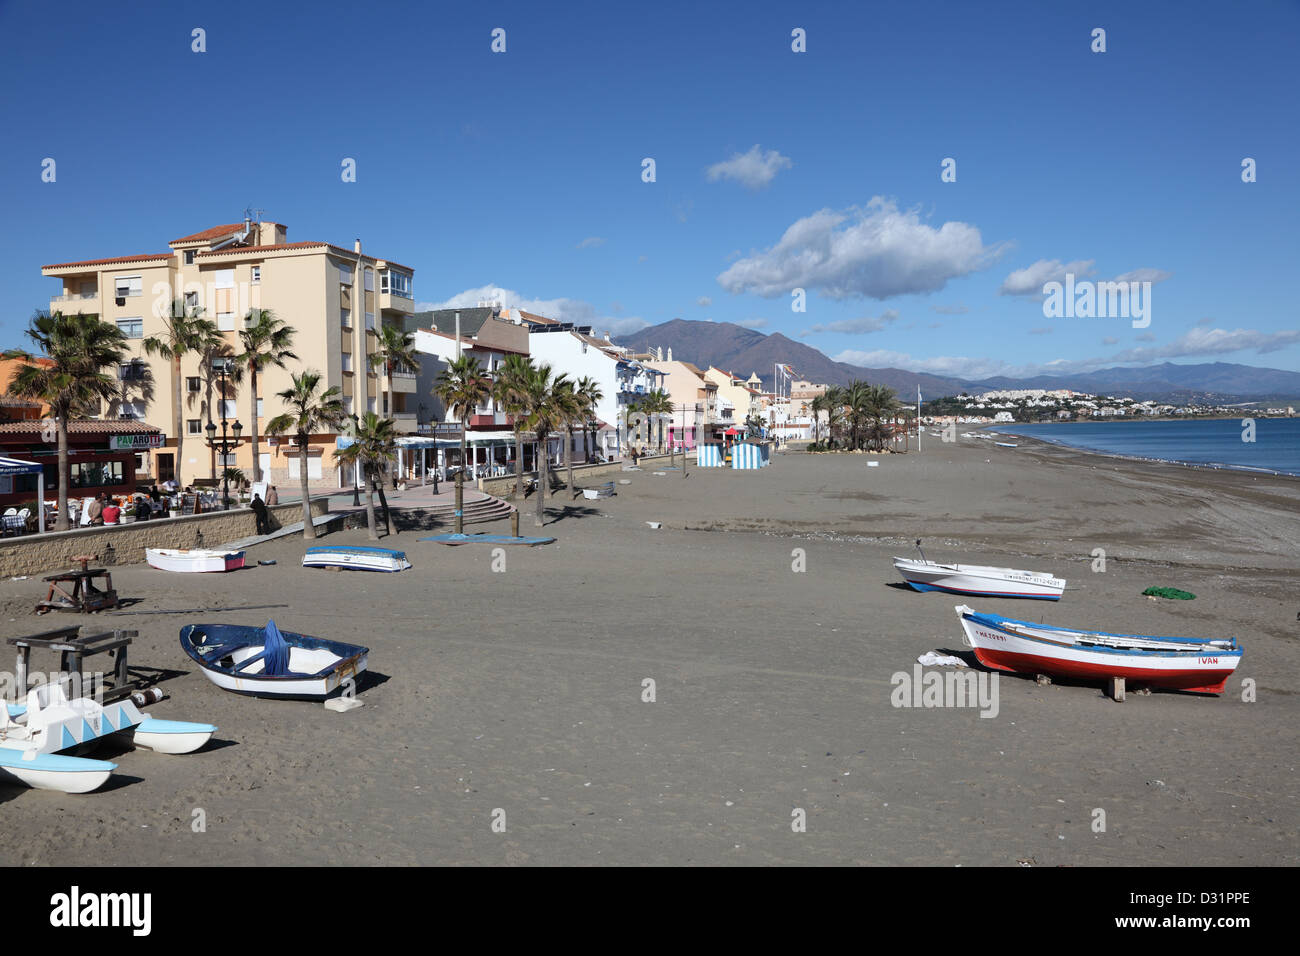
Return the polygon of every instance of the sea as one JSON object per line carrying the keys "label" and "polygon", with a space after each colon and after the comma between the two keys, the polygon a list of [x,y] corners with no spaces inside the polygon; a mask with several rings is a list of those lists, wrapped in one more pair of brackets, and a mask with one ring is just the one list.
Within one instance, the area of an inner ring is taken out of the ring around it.
{"label": "sea", "polygon": [[[1300,418],[1259,418],[1255,419],[1206,419],[1028,424],[1009,423],[989,426],[987,430],[1006,435],[1022,435],[1047,442],[1132,458],[1300,476]],[[1248,428],[1253,421],[1253,436]]]}

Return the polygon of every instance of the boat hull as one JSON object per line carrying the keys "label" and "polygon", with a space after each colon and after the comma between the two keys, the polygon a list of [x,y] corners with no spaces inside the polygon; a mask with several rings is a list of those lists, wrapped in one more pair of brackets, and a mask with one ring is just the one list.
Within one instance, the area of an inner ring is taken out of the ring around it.
{"label": "boat hull", "polygon": [[398,572],[412,567],[404,552],[387,549],[358,546],[352,547],[333,547],[323,546],[309,548],[302,561],[302,567],[338,567],[346,569],[382,572]]}
{"label": "boat hull", "polygon": [[[328,655],[334,658],[333,663],[322,664],[320,660],[312,660],[309,672],[283,675],[264,675],[254,671],[238,671],[237,664],[261,650],[257,634],[263,629],[233,625],[188,625],[179,632],[181,646],[210,682],[224,690],[245,696],[271,699],[320,701],[338,693],[367,669],[369,648],[287,632],[282,634],[290,646],[290,665],[305,654]],[[215,661],[209,648],[228,647]],[[231,660],[231,666],[220,666],[227,659]]]}
{"label": "boat hull", "polygon": [[969,565],[943,565],[895,557],[894,565],[906,582],[916,591],[939,591],[965,595],[1050,600],[1060,600],[1066,584],[1065,580],[1040,573],[1020,570]]}
{"label": "boat hull", "polygon": [[24,752],[0,747],[0,772],[18,782],[32,788],[74,794],[89,793],[103,785],[118,766],[110,762],[56,754]]}
{"label": "boat hull", "polygon": [[1228,647],[1176,643],[1179,639],[1139,638],[1145,644],[1168,642],[1169,649],[1088,644],[1072,639],[1082,633],[1091,635],[1093,639],[1123,642],[1127,636],[1061,631],[976,612],[965,606],[957,606],[965,643],[972,648],[977,659],[990,669],[1079,680],[1103,680],[1117,677],[1141,686],[1215,694],[1222,694],[1226,680],[1238,666],[1245,651],[1238,646]]}
{"label": "boat hull", "polygon": [[180,573],[193,573],[224,572],[241,569],[245,566],[245,551],[225,551],[169,549],[146,549],[146,560],[150,566],[162,570]]}

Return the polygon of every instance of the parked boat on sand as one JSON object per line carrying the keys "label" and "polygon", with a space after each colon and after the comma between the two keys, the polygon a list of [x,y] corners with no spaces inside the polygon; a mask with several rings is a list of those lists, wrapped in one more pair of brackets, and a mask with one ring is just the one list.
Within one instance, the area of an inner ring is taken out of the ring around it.
{"label": "parked boat on sand", "polygon": [[148,564],[161,570],[184,573],[211,572],[222,572],[240,569],[245,566],[245,552],[204,549],[162,549],[146,548],[146,559]]}
{"label": "parked boat on sand", "polygon": [[1164,637],[1078,630],[1016,620],[958,605],[956,609],[963,629],[963,639],[980,662],[991,669],[1078,679],[1123,678],[1134,685],[1215,694],[1221,694],[1226,680],[1238,666],[1245,651],[1235,638]]}
{"label": "parked boat on sand", "polygon": [[232,692],[257,697],[308,700],[321,700],[341,689],[349,679],[356,679],[366,668],[369,648],[279,630],[272,620],[265,628],[239,625],[211,624],[186,625],[180,632],[180,644],[188,656],[197,663],[206,677],[219,687]]}
{"label": "parked boat on sand", "polygon": [[308,548],[302,562],[302,567],[336,567],[359,570],[391,572],[398,572],[412,567],[404,552],[391,549],[366,546],[317,546]]}
{"label": "parked boat on sand", "polygon": [[940,564],[928,560],[921,549],[921,540],[917,538],[916,545],[921,559],[894,557],[894,566],[912,588],[918,591],[939,591],[980,596],[1027,598],[1047,600],[1059,600],[1067,582],[1044,572],[978,565]]}

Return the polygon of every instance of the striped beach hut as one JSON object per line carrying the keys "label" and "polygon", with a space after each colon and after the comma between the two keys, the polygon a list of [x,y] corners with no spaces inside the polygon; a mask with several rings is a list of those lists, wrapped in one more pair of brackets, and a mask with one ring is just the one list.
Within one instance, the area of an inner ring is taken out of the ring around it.
{"label": "striped beach hut", "polygon": [[721,443],[710,442],[697,445],[697,467],[703,468],[710,467],[724,467],[723,449]]}
{"label": "striped beach hut", "polygon": [[762,468],[770,464],[770,444],[766,442],[754,441],[738,442],[732,446],[731,456],[732,460],[731,465],[734,470],[752,470]]}

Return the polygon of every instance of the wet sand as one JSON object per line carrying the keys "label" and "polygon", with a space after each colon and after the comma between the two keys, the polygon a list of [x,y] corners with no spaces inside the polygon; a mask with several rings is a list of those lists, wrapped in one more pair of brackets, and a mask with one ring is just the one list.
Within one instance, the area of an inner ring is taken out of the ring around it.
{"label": "wet sand", "polygon": [[[501,573],[487,547],[442,548],[406,531],[381,543],[406,550],[415,568],[395,575],[301,569],[302,538],[287,538],[249,551],[279,564],[223,575],[170,575],[141,565],[113,570],[119,592],[139,603],[92,618],[96,626],[139,628],[131,661],[181,672],[162,684],[172,697],[148,708],[155,716],[218,723],[218,745],[187,757],[126,752],[106,789],[80,797],[0,785],[4,864],[779,864],[1296,865],[1299,821],[1296,764],[1300,756],[1300,481],[1118,461],[1025,442],[1013,450],[975,439],[948,445],[927,437],[924,452],[890,456],[778,455],[765,471],[630,472],[612,500],[553,501],[546,532],[559,541],[541,549],[506,549]],[[1049,685],[1003,676],[996,719],[971,708],[894,708],[890,678],[930,649],[962,650],[953,596],[902,589],[889,557],[908,554],[919,536],[929,556],[1054,571],[1076,586],[1058,603],[971,599],[971,605],[1009,615],[1092,629],[1241,638],[1247,655],[1222,697],[1155,692],[1112,703],[1097,685]],[[336,715],[315,704],[247,700],[218,690],[192,668],[176,640],[184,622],[264,623],[269,616],[286,628],[369,645],[372,674],[359,711]],[[39,580],[0,582],[0,635],[31,633],[73,620],[31,615]],[[1139,593],[1151,584],[1194,591],[1194,602],[1150,601]],[[1257,681],[1258,701],[1241,701],[1242,677]],[[328,540],[367,544],[365,531],[343,531]],[[1106,572],[1092,572],[1093,548],[1106,549]],[[791,832],[794,809],[806,810],[807,832]],[[804,549],[807,572],[792,571],[793,549]],[[1093,832],[1094,809],[1105,810],[1106,832]],[[644,679],[655,681],[655,702],[642,702]],[[206,814],[206,833],[191,829],[197,808]],[[505,833],[492,831],[495,810],[505,811]],[[531,498],[520,526],[532,533]]]}

